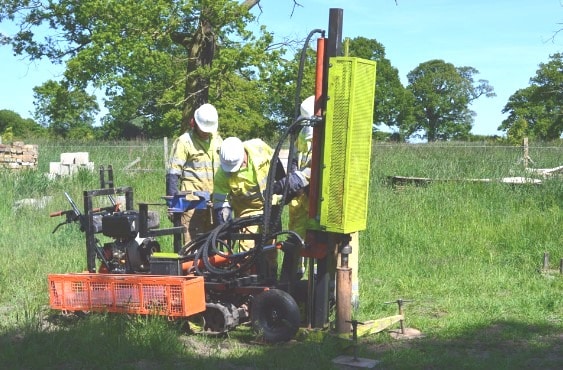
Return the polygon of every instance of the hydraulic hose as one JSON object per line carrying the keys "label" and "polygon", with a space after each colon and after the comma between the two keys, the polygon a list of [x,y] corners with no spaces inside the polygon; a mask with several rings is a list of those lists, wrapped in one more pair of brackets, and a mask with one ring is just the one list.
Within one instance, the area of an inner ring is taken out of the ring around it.
{"label": "hydraulic hose", "polygon": [[[277,166],[277,161],[279,161],[279,153],[286,138],[291,134],[288,161],[287,165],[288,173],[292,162],[296,155],[295,147],[295,143],[298,133],[294,128],[306,119],[299,119],[300,113],[300,96],[304,70],[304,66],[306,61],[307,51],[311,39],[316,33],[320,33],[324,37],[325,30],[317,29],[310,31],[301,50],[300,61],[297,80],[296,84],[294,122],[288,128],[279,140],[273,155],[269,172],[268,177],[266,190],[264,195],[265,199],[264,212],[264,223],[262,237],[262,245],[268,238],[268,234],[270,233],[272,216],[272,196],[273,194],[272,187],[275,180],[275,170]],[[287,189],[285,189],[282,198],[281,205],[285,204],[285,199],[287,196]],[[274,220],[278,219],[282,211],[280,206],[279,212],[273,218]]]}
{"label": "hydraulic hose", "polygon": [[294,117],[299,117],[300,98],[301,88],[305,62],[306,60],[306,52],[311,39],[313,35],[317,33],[321,33],[324,38],[324,31],[320,29],[314,29],[308,34],[301,52],[300,59],[296,89],[295,98],[295,108]]}

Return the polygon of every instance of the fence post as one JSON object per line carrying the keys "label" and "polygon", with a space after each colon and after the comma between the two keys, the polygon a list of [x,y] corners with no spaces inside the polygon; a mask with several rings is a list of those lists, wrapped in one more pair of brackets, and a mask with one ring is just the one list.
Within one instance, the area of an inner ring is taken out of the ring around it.
{"label": "fence post", "polygon": [[529,152],[528,139],[526,136],[523,140],[523,148],[524,152],[523,154],[524,164],[524,168],[526,169],[528,168]]}
{"label": "fence post", "polygon": [[543,270],[547,271],[549,268],[549,254],[548,252],[544,252],[543,259]]}
{"label": "fence post", "polygon": [[164,159],[164,166],[165,170],[167,168],[168,160],[168,142],[167,137],[164,137],[163,141]]}

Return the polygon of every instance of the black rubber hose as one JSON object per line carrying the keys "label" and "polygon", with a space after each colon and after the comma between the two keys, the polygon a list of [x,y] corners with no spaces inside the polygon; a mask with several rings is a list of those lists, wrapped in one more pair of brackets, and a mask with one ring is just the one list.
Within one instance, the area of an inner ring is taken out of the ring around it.
{"label": "black rubber hose", "polygon": [[301,101],[300,96],[301,90],[301,86],[304,70],[304,66],[306,59],[306,52],[308,48],[311,39],[314,34],[319,33],[324,35],[324,31],[320,29],[313,29],[308,35],[305,41],[305,43],[302,49],[300,57],[300,62],[297,81],[295,99],[295,112],[294,117],[298,117],[300,114],[300,103]]}
{"label": "black rubber hose", "polygon": [[[268,234],[270,234],[272,214],[271,199],[273,194],[272,187],[275,180],[274,171],[277,167],[277,162],[279,159],[279,153],[284,142],[288,135],[292,134],[290,144],[287,168],[289,172],[292,161],[296,155],[295,144],[298,132],[293,130],[297,123],[305,119],[300,120],[300,105],[301,101],[300,96],[307,51],[310,41],[314,34],[321,33],[324,37],[324,31],[320,29],[315,29],[310,31],[301,50],[300,61],[296,83],[294,122],[288,128],[279,140],[273,155],[267,181],[267,185],[265,193],[264,220],[264,224],[262,230],[262,240],[261,245],[265,243],[269,238]],[[282,195],[281,205],[284,205],[287,194],[287,188]],[[274,215],[274,220],[277,220],[281,215],[283,208],[279,207],[279,214]]]}

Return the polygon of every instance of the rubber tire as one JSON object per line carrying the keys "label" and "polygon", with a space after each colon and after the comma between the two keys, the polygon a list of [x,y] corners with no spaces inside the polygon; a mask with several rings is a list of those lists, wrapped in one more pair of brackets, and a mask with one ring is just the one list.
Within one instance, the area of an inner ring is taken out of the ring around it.
{"label": "rubber tire", "polygon": [[284,291],[277,289],[269,289],[259,294],[252,300],[251,309],[251,318],[253,331],[261,337],[264,342],[271,343],[287,342],[293,338],[299,329],[300,321],[300,313],[298,305],[290,294]]}

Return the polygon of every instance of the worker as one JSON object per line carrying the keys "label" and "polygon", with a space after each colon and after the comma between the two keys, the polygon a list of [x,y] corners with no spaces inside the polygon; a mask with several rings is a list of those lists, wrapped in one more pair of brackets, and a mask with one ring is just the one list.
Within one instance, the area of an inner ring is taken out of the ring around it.
{"label": "worker", "polygon": [[[253,139],[243,142],[239,138],[229,137],[224,140],[220,149],[220,167],[216,174],[213,194],[213,200],[216,217],[219,224],[224,223],[231,213],[234,219],[238,218],[263,214],[265,201],[263,194],[266,189],[268,174],[273,153],[273,149],[261,139]],[[275,276],[277,269],[277,257],[276,250],[271,250],[265,258],[268,271],[264,274],[269,277]],[[252,240],[239,240],[240,251],[248,251],[255,246]],[[259,224],[246,229],[250,233],[257,234],[259,230]]]}
{"label": "worker", "polygon": [[[289,216],[288,225],[289,229],[295,231],[305,240],[307,220],[308,220],[308,207],[309,203],[308,192],[308,187],[311,171],[311,155],[313,132],[313,126],[307,125],[302,127],[297,139],[297,165],[293,172],[297,176],[302,180],[302,188],[297,190],[294,198],[290,200],[289,207]],[[315,95],[305,98],[300,107],[301,118],[311,118],[314,114]]]}
{"label": "worker", "polygon": [[[297,138],[297,158],[290,163],[290,168],[287,176],[275,183],[273,190],[274,194],[283,194],[285,185],[290,187],[287,192],[288,212],[288,228],[296,233],[303,239],[305,239],[308,220],[308,208],[309,204],[308,191],[311,169],[311,154],[313,131],[312,125],[304,125],[301,129]],[[301,104],[299,120],[311,118],[314,114],[315,95],[307,97]],[[304,265],[304,260],[300,257],[298,263],[296,260],[299,277],[303,275],[305,270]]]}
{"label": "worker", "polygon": [[[179,192],[202,191],[212,194],[215,173],[219,166],[219,151],[222,141],[218,132],[218,114],[216,109],[212,104],[206,103],[196,109],[193,116],[190,120],[190,128],[174,141],[166,175],[166,195],[171,196],[175,195]],[[209,211],[204,209],[193,209],[183,212],[181,218],[181,222],[186,229],[183,235],[185,245],[199,234],[211,230],[212,220]]]}

